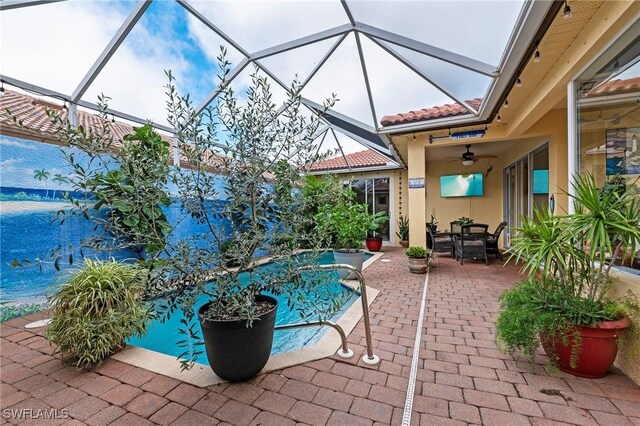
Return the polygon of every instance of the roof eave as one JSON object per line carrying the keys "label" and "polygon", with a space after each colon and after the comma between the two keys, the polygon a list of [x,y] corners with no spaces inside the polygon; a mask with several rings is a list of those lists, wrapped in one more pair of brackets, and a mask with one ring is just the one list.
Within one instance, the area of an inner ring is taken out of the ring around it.
{"label": "roof eave", "polygon": [[310,170],[308,173],[312,175],[339,174],[348,174],[365,172],[376,171],[381,171],[396,170],[403,169],[403,167],[397,164],[388,164],[384,165],[377,166],[359,167],[352,167],[351,169],[345,168],[336,169],[314,170]]}

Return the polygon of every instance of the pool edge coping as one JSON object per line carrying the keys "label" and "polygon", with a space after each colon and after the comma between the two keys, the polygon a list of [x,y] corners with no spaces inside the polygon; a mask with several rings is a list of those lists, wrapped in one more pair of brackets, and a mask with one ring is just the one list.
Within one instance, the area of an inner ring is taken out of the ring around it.
{"label": "pool edge coping", "polygon": [[[145,369],[152,372],[170,377],[198,387],[207,387],[226,382],[227,381],[215,375],[208,365],[197,363],[189,370],[181,371],[178,359],[174,356],[131,345],[127,345],[124,350],[111,356],[112,359]],[[295,351],[287,352],[271,356],[265,367],[259,374],[266,373],[295,365],[328,357],[334,355],[341,346],[341,338],[335,330],[329,329],[315,345]],[[347,336],[351,333],[363,315],[362,310],[361,295],[352,304],[336,322],[341,326]],[[372,305],[381,291],[367,286],[368,308]],[[372,257],[366,260],[363,265],[363,270],[385,255],[383,252],[374,252]],[[358,285],[356,280],[341,280],[343,284],[353,288]]]}

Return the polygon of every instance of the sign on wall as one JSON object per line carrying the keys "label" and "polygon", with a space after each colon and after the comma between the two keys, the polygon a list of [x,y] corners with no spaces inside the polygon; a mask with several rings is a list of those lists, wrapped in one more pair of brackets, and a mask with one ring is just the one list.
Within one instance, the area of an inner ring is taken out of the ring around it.
{"label": "sign on wall", "polygon": [[409,178],[409,187],[410,189],[417,188],[424,188],[425,186],[424,178],[420,177],[422,178]]}

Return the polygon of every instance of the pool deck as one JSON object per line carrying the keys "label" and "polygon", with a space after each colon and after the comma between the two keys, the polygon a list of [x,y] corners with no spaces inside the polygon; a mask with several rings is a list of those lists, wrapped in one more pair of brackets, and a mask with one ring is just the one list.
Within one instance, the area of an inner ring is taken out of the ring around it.
{"label": "pool deck", "polygon": [[[498,295],[518,279],[517,269],[493,259],[489,264],[469,262],[462,266],[440,254],[436,260],[437,268],[431,270],[428,277],[409,274],[402,249],[383,248],[384,256],[364,271],[368,285],[381,291],[370,308],[375,352],[382,359],[378,366],[368,366],[360,360],[365,350],[362,320],[349,335],[350,346],[356,356],[347,360],[334,356],[270,372],[243,383],[226,383],[202,388],[112,359],[90,372],[78,371],[52,355],[52,349],[43,337],[44,329],[24,330],[24,324],[43,318],[43,314],[35,314],[0,324],[0,402],[1,414],[0,423],[117,425],[174,424],[294,425],[298,423],[318,425],[402,424],[405,408],[409,408],[404,419],[416,425],[550,425],[554,424],[615,425],[640,425],[640,388],[616,370],[603,379],[593,380],[577,378],[545,367],[546,357],[540,354],[532,365],[498,351],[494,339]],[[422,329],[417,332],[425,283],[427,285]],[[419,356],[413,359],[416,335],[420,336]],[[54,414],[58,419],[43,419],[41,413]]]}

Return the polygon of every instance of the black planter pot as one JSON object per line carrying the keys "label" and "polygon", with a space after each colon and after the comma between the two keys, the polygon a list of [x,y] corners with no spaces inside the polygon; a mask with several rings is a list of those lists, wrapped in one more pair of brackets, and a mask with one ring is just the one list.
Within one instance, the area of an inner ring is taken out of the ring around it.
{"label": "black planter pot", "polygon": [[255,298],[259,301],[267,301],[275,305],[271,310],[259,316],[259,320],[254,320],[252,327],[247,327],[246,320],[232,320],[228,321],[208,320],[203,318],[202,313],[206,311],[211,302],[204,305],[198,310],[198,314],[204,341],[207,357],[210,365],[215,374],[224,379],[231,381],[242,381],[255,376],[261,371],[268,361],[272,347],[274,330],[278,301],[270,296],[260,295]]}

